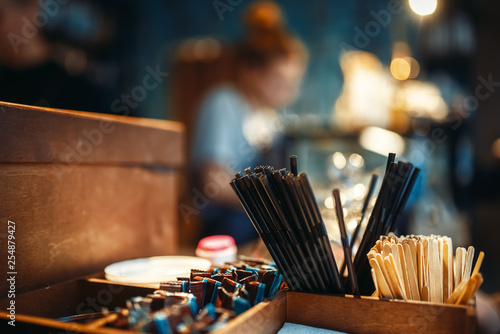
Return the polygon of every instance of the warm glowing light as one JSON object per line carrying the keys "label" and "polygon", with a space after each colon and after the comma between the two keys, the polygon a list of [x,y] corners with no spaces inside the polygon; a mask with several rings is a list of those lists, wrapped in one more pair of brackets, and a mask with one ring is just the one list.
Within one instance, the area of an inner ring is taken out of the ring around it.
{"label": "warm glowing light", "polygon": [[442,97],[439,89],[435,84],[413,80],[405,82],[404,86],[398,91],[395,97],[395,103],[402,109],[406,110],[408,114],[414,117],[429,117],[439,121],[444,120],[448,114],[448,107]]}
{"label": "warm glowing light", "polygon": [[331,209],[335,208],[334,207],[334,202],[332,197],[330,196],[331,197],[327,197],[324,202],[326,208]]}
{"label": "warm glowing light", "polygon": [[493,142],[491,150],[492,150],[492,154],[495,158],[500,159],[500,137]]}
{"label": "warm glowing light", "polygon": [[349,163],[353,166],[359,168],[363,166],[364,162],[364,160],[362,156],[356,153],[354,153],[349,156]]}
{"label": "warm glowing light", "polygon": [[434,13],[437,7],[437,0],[409,0],[409,4],[411,9],[417,14],[421,16],[425,16]]}
{"label": "warm glowing light", "polygon": [[359,140],[361,146],[367,150],[377,153],[381,155],[386,156],[391,152],[396,153],[397,157],[398,156],[404,153],[405,147],[405,143],[403,138],[397,133],[380,128],[376,127],[366,127],[362,132]]}
{"label": "warm glowing light", "polygon": [[402,58],[394,58],[391,62],[390,67],[390,71],[391,73],[396,79],[401,80],[407,80],[410,76],[411,72],[411,68],[410,64],[406,59]]}
{"label": "warm glowing light", "polygon": [[342,153],[338,152],[336,152],[333,156],[332,160],[335,167],[339,169],[343,169],[346,165],[346,159]]}
{"label": "warm glowing light", "polygon": [[362,200],[364,196],[365,192],[365,187],[364,185],[360,183],[361,184],[356,184],[353,189],[353,195],[354,199],[358,200]]}
{"label": "warm glowing light", "polygon": [[412,79],[416,78],[419,75],[420,71],[420,66],[416,59],[415,59],[411,57],[406,57],[402,58],[410,65],[410,71],[409,78]]}
{"label": "warm glowing light", "polygon": [[352,230],[356,228],[357,224],[357,221],[355,220],[351,220],[348,224],[348,226],[347,224],[348,229]]}
{"label": "warm glowing light", "polygon": [[344,82],[341,95],[335,103],[333,116],[333,120],[336,125],[341,125],[345,131],[356,130],[361,127],[370,125],[383,126],[390,122],[393,103],[393,97],[395,86],[394,79],[387,73],[386,69],[377,57],[370,53],[359,51],[348,51],[341,54],[340,64],[344,78]]}

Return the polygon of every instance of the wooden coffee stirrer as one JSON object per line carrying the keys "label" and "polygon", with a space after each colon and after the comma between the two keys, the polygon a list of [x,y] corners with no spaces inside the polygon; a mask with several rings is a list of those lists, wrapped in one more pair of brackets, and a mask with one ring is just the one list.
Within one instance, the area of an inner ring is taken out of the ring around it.
{"label": "wooden coffee stirrer", "polygon": [[384,278],[388,286],[390,291],[393,298],[397,298],[396,295],[396,288],[393,286],[391,278],[386,267],[383,259],[381,254],[377,253],[376,255],[375,253],[375,259],[377,262]]}
{"label": "wooden coffee stirrer", "polygon": [[429,243],[428,239],[424,238],[422,241],[423,249],[423,257],[422,261],[423,265],[422,271],[423,269],[423,283],[422,287],[424,286],[428,286],[429,288],[429,278],[430,280],[429,273],[429,265],[428,267],[429,261],[428,257],[429,247]]}
{"label": "wooden coffee stirrer", "polygon": [[[446,302],[446,303],[457,304],[466,304],[479,288],[483,281],[482,275],[479,272],[482,262],[484,258],[484,253],[480,252],[473,271],[472,275],[470,279],[465,279],[460,282]],[[460,257],[457,255],[457,258],[462,258]],[[457,247],[457,253],[459,252]]]}
{"label": "wooden coffee stirrer", "polygon": [[403,247],[405,260],[405,263],[407,270],[409,281],[410,289],[413,301],[414,300],[421,300],[420,292],[418,286],[417,278],[417,274],[415,269],[413,260],[411,258],[411,252],[410,247],[408,243],[403,243]]}
{"label": "wooden coffee stirrer", "polygon": [[475,274],[478,274],[484,258],[484,252],[481,251],[478,256],[473,272],[473,276]]}
{"label": "wooden coffee stirrer", "polygon": [[428,236],[415,236],[397,237],[392,233],[387,236],[381,236],[367,255],[371,268],[371,273],[376,289],[375,296],[408,300],[418,300],[439,303],[467,304],[477,291],[484,280],[479,272],[481,265],[485,254],[481,251],[472,272],[472,267],[475,250],[472,246],[467,249],[461,247],[457,247],[455,261],[453,257],[452,242],[451,238],[434,235]]}
{"label": "wooden coffee stirrer", "polygon": [[469,280],[464,280],[460,282],[460,283],[455,289],[451,295],[446,302],[447,303],[451,304],[455,304],[458,300],[467,287],[468,281]]}
{"label": "wooden coffee stirrer", "polygon": [[394,244],[391,245],[391,254],[392,258],[391,262],[395,269],[398,279],[402,293],[404,299],[411,299],[411,297],[409,293],[409,285],[407,291],[407,285],[405,281],[406,278],[404,274],[403,275],[403,270],[400,258],[398,245],[394,243]]}
{"label": "wooden coffee stirrer", "polygon": [[397,292],[395,293],[400,295],[403,300],[407,300],[408,299],[406,295],[406,293],[404,289],[403,277],[399,273],[396,268],[395,260],[393,255],[392,253],[388,256],[384,258],[384,262],[393,282],[393,283],[396,287]]}
{"label": "wooden coffee stirrer", "polygon": [[425,265],[424,264],[424,257],[423,240],[419,240],[417,244],[417,266],[418,264],[417,272],[418,286],[421,292],[423,286],[425,286],[425,280],[424,275],[425,277],[424,269]]}
{"label": "wooden coffee stirrer", "polygon": [[454,290],[457,288],[460,283],[461,272],[460,267],[460,261],[461,257],[459,255],[459,248],[458,246],[455,252],[455,256],[453,264],[454,270]]}
{"label": "wooden coffee stirrer", "polygon": [[469,246],[466,253],[466,257],[465,266],[463,274],[463,279],[468,279],[471,277],[472,265],[474,254],[475,250],[473,246]]}
{"label": "wooden coffee stirrer", "polygon": [[377,285],[378,285],[381,297],[391,298],[395,298],[394,297],[391,291],[387,282],[384,277],[378,262],[375,258],[371,258],[369,261],[370,266],[371,266],[374,271],[376,277]]}
{"label": "wooden coffee stirrer", "polygon": [[[464,278],[464,274],[466,263],[466,252],[465,248],[461,247],[458,247],[456,251],[456,259],[455,259],[457,266],[456,264],[456,269],[455,276],[456,274],[455,281],[455,285],[458,286]],[[457,278],[458,275],[458,280]]]}
{"label": "wooden coffee stirrer", "polygon": [[451,238],[444,238],[443,243],[443,300],[446,301],[451,294],[453,290],[453,258],[451,242]]}
{"label": "wooden coffee stirrer", "polygon": [[430,296],[429,287],[430,286],[426,285],[422,287],[421,294],[422,301],[425,301],[430,302]]}
{"label": "wooden coffee stirrer", "polygon": [[398,260],[400,264],[402,272],[405,291],[406,295],[408,299],[413,299],[409,283],[408,272],[405,263],[405,259],[404,254],[403,245],[399,243],[399,244],[395,245],[397,246],[398,254]]}
{"label": "wooden coffee stirrer", "polygon": [[466,289],[465,289],[456,302],[456,304],[459,304],[466,305],[468,302],[479,288],[483,281],[482,275],[479,272],[478,274],[474,274],[471,278],[467,280],[468,282]]}
{"label": "wooden coffee stirrer", "polygon": [[430,299],[431,302],[439,303],[443,302],[442,298],[443,294],[442,292],[443,282],[442,278],[440,274],[441,270],[440,270],[439,245],[438,240],[434,239],[429,239],[429,261]]}
{"label": "wooden coffee stirrer", "polygon": [[[418,268],[417,259],[417,250],[416,241],[413,239],[409,239],[408,242],[410,248],[411,254],[411,259],[413,263],[414,272],[417,273]],[[415,277],[416,279],[416,276]]]}
{"label": "wooden coffee stirrer", "polygon": [[474,268],[473,272],[466,290],[457,301],[457,304],[467,304],[468,302],[475,294],[479,289],[483,282],[484,281],[482,276],[479,272],[481,266],[484,258],[484,252],[480,252]]}
{"label": "wooden coffee stirrer", "polygon": [[373,294],[372,293],[372,297],[381,297],[380,293],[379,292],[378,282],[377,281],[375,271],[372,267],[371,269],[371,273],[373,281],[375,288],[375,290]]}

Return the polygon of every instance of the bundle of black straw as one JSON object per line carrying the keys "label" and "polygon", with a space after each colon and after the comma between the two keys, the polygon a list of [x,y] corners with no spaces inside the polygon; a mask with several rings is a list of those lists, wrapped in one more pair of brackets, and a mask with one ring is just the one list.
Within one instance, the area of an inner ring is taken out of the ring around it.
{"label": "bundle of black straw", "polygon": [[[290,156],[291,173],[285,169],[275,170],[269,166],[256,167],[253,171],[248,167],[244,173],[238,173],[231,184],[246,212],[274,260],[284,279],[292,291],[328,292],[333,293],[351,293],[355,295],[373,288],[369,265],[363,261],[367,253],[381,234],[385,234],[395,229],[397,220],[401,214],[419,171],[408,163],[394,163],[394,155],[390,155],[386,174],[382,183],[381,189],[356,255],[353,262],[352,249],[377,178],[373,176],[369,191],[366,197],[359,225],[350,243],[348,242],[340,198],[338,190],[334,190],[336,209],[344,252],[344,265],[347,265],[349,280],[345,282],[339,273],[323,220],[306,174],[297,172],[297,156]],[[364,273],[366,265],[369,272]]]}
{"label": "bundle of black straw", "polygon": [[398,220],[403,212],[405,206],[407,202],[419,173],[420,169],[414,167],[411,163],[401,162],[395,163],[395,154],[391,153],[388,158],[386,170],[379,192],[378,196],[369,219],[354,260],[354,270],[358,278],[358,282],[361,294],[370,294],[374,291],[374,287],[370,277],[370,268],[366,255],[380,237],[396,230]]}
{"label": "bundle of black straw", "polygon": [[[239,173],[230,183],[233,188],[283,276],[290,289],[296,291],[326,292],[341,293],[340,279],[337,267],[323,221],[306,175],[302,173],[298,175],[289,172],[285,169],[275,170],[271,167],[258,167],[253,171],[246,169],[246,174]],[[292,169],[296,174],[295,157],[291,157]]]}

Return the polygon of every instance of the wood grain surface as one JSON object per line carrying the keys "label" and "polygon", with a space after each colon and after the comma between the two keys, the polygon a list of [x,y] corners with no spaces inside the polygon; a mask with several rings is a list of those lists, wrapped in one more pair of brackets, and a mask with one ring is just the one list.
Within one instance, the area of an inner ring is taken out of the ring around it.
{"label": "wood grain surface", "polygon": [[287,321],[295,323],[356,334],[357,333],[438,333],[442,334],[447,333],[475,333],[475,309],[471,307],[439,304],[433,303],[409,301],[381,300],[369,297],[357,298],[288,292],[287,297]]}
{"label": "wood grain surface", "polygon": [[[44,109],[0,103],[0,246],[0,258],[5,259],[0,268],[6,268],[7,252],[6,241],[8,220],[15,222],[16,262],[16,294],[104,270],[105,265],[121,260],[158,255],[175,254],[177,249],[177,197],[178,169],[184,162],[183,147],[183,127],[177,123]],[[111,120],[116,130],[102,135],[102,141],[79,161],[72,161],[67,146],[77,150],[86,139],[84,130],[99,129],[101,120]],[[0,294],[5,295],[8,289],[7,281],[3,278],[0,282]]]}
{"label": "wood grain surface", "polygon": [[157,120],[110,115],[43,108],[0,102],[0,162],[8,162],[67,163],[71,165],[77,165],[83,163],[122,163],[169,166],[181,166],[185,161],[184,136],[184,127],[181,123]]}
{"label": "wood grain surface", "polygon": [[215,334],[238,334],[249,333],[270,334],[278,332],[286,321],[286,312],[287,296],[285,291],[279,293],[270,301],[261,302],[250,309],[232,320],[225,326],[221,329],[213,332]]}

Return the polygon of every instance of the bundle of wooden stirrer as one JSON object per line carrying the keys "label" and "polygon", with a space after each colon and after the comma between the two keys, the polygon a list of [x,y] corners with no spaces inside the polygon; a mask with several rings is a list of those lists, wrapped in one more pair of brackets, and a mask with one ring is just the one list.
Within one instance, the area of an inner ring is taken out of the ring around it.
{"label": "bundle of wooden stirrer", "polygon": [[382,236],[367,255],[370,263],[372,276],[376,290],[374,295],[380,297],[466,305],[475,294],[484,280],[479,272],[485,253],[480,252],[473,271],[472,268],[475,249],[471,246],[467,249],[458,246],[454,258],[451,238],[432,235],[430,237],[424,236],[408,236],[398,237],[391,233],[387,236]]}

